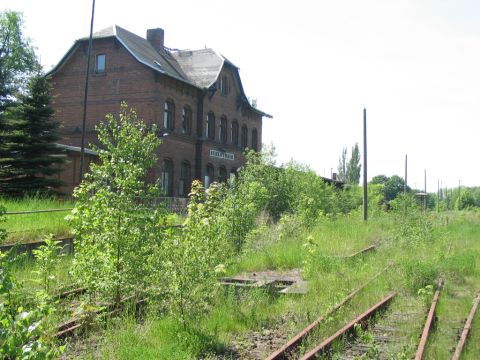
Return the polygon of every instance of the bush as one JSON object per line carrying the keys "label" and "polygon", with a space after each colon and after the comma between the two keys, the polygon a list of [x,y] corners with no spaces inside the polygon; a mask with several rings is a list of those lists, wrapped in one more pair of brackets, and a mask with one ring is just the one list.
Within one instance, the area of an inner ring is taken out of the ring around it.
{"label": "bush", "polygon": [[2,253],[0,250],[0,359],[53,359],[63,351],[64,347],[55,348],[45,335],[45,318],[52,313],[53,308],[47,301],[47,299],[43,293],[38,293],[33,305],[27,308],[26,301],[19,294],[19,287],[15,279],[11,273],[11,269],[14,259],[10,253]]}
{"label": "bush", "polygon": [[439,269],[436,263],[432,261],[422,261],[415,259],[413,260],[408,260],[403,264],[403,268],[405,276],[405,281],[407,286],[415,293],[420,289],[424,288],[428,285],[434,285],[439,275]]}
{"label": "bush", "polygon": [[155,126],[150,131],[137,116],[136,112],[122,102],[118,118],[108,114],[106,120],[97,127],[99,141],[104,147],[95,149],[99,153],[100,163],[92,165],[90,171],[74,193],[77,202],[69,218],[72,223],[75,236],[75,254],[73,262],[72,274],[79,284],[88,288],[91,294],[99,293],[114,300],[117,304],[125,293],[141,293],[147,288],[146,283],[150,269],[146,266],[149,257],[160,255],[155,251],[164,236],[160,226],[167,222],[165,208],[154,203],[162,193],[158,184],[150,184],[146,182],[148,172],[156,162],[155,151],[161,142],[155,135]]}

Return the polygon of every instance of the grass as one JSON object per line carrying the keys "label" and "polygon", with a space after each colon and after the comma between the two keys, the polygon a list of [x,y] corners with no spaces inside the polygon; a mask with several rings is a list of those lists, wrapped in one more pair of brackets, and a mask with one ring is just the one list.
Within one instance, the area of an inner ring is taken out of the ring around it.
{"label": "grass", "polygon": [[[331,308],[353,290],[370,279],[393,261],[395,265],[372,282],[345,306],[330,316],[310,339],[301,351],[306,351],[392,291],[398,294],[385,312],[387,319],[389,312],[414,310],[426,316],[436,280],[440,277],[445,278],[445,287],[441,295],[437,313],[438,319],[434,332],[428,343],[425,359],[450,359],[457,337],[456,328],[462,327],[474,297],[480,290],[480,269],[477,259],[480,252],[480,212],[465,212],[460,213],[417,214],[407,221],[392,214],[380,214],[370,218],[366,224],[358,213],[333,219],[320,219],[315,227],[303,230],[294,223],[259,226],[248,240],[243,254],[227,270],[229,276],[244,271],[302,268],[306,270],[304,275],[310,282],[310,292],[303,296],[279,296],[262,290],[241,292],[220,288],[209,312],[191,321],[185,330],[177,320],[154,311],[154,305],[140,324],[129,316],[112,322],[108,328],[99,332],[94,338],[92,349],[79,351],[75,344],[69,347],[67,357],[118,359],[140,358],[145,359],[170,359],[213,358],[222,353],[227,357],[235,351],[255,351],[265,358],[271,349],[256,349],[263,341],[262,334],[268,331],[275,331],[289,338]],[[413,358],[425,317],[419,316],[399,329],[402,340],[397,341],[392,351],[392,358]],[[477,359],[480,353],[480,315],[477,314],[463,359]],[[376,251],[351,259],[344,258],[372,244],[378,245]],[[32,265],[27,263],[17,271],[27,284],[30,280]],[[57,271],[66,272],[69,259]],[[340,341],[334,347],[340,350],[343,346]]]}
{"label": "grass", "polygon": [[[475,239],[479,239],[478,214],[473,213],[466,215],[451,213],[447,224],[446,216],[432,214],[428,221],[416,219],[404,224],[397,218],[386,214],[372,219],[366,224],[357,215],[321,220],[315,228],[285,235],[286,231],[277,226],[260,229],[250,241],[244,255],[229,270],[230,275],[240,271],[257,271],[269,269],[286,269],[303,267],[309,260],[312,271],[306,274],[311,282],[310,292],[302,297],[272,297],[266,293],[246,294],[239,299],[231,295],[220,294],[212,311],[203,318],[196,321],[195,328],[215,338],[217,343],[195,348],[185,347],[181,341],[170,337],[162,342],[162,335],[152,329],[152,323],[158,326],[166,320],[153,320],[147,327],[139,326],[127,328],[121,325],[115,330],[111,330],[110,336],[127,331],[131,336],[137,331],[142,337],[142,344],[124,345],[118,342],[113,347],[108,339],[103,348],[102,357],[125,359],[124,348],[143,358],[194,358],[199,356],[208,357],[208,353],[223,348],[234,349],[239,340],[246,347],[254,347],[250,340],[266,329],[282,328],[289,338],[329,309],[351,291],[366,281],[392,261],[397,265],[370,284],[344,307],[330,316],[305,346],[304,351],[335,331],[349,320],[375,303],[392,291],[397,291],[397,295],[390,307],[396,309],[414,307],[426,316],[432,294],[418,291],[433,284],[440,275],[446,279],[446,286],[439,305],[438,315],[439,319],[434,337],[430,340],[425,359],[443,359],[451,356],[451,349],[457,338],[448,335],[449,321],[460,321],[466,317],[475,289],[479,288],[478,265],[475,260],[475,255],[480,249]],[[404,339],[396,345],[394,356],[410,358],[414,355],[424,319],[420,316],[400,330]],[[478,324],[473,330],[465,358],[478,358]],[[373,243],[378,245],[376,252],[363,255],[357,259],[347,260],[343,258]],[[465,294],[464,304],[455,305],[455,288]],[[314,246],[313,256],[304,245],[309,237]],[[159,350],[165,347],[176,350],[164,357]],[[157,349],[154,356],[149,356],[151,349]],[[431,228],[426,227],[427,222],[433,224]],[[404,234],[402,238],[396,237],[398,233]]]}
{"label": "grass", "polygon": [[[6,228],[7,236],[6,243],[31,241],[43,239],[48,234],[53,234],[57,237],[63,237],[70,236],[71,232],[70,227],[64,218],[68,214],[68,210],[60,212],[11,215],[5,215],[6,222],[2,224],[2,228]],[[72,208],[75,204],[71,201],[52,198],[32,197],[28,197],[23,199],[16,199],[0,198],[0,206],[6,207],[6,212],[14,212],[53,209],[65,209]]]}

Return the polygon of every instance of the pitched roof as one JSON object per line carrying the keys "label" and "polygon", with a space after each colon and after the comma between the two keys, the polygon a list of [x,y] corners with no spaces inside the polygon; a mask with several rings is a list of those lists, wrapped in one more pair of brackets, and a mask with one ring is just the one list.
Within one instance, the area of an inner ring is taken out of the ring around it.
{"label": "pitched roof", "polygon": [[181,50],[173,52],[172,55],[192,82],[196,84],[199,87],[204,88],[208,88],[214,84],[224,63],[225,59],[220,55],[211,49],[204,49],[200,50]]}
{"label": "pitched roof", "polygon": [[[226,58],[211,49],[191,50],[175,50],[171,51],[165,48],[159,50],[153,47],[151,43],[146,39],[124,29],[117,25],[114,25],[96,32],[92,35],[93,39],[109,38],[115,37],[136,60],[158,72],[194,86],[203,90],[215,85],[221,70],[225,64],[232,66],[239,85],[239,89],[242,99],[251,107],[243,90],[238,72],[238,68]],[[89,37],[84,37],[76,41],[74,44],[57,65],[46,74],[49,75],[58,71],[66,60],[71,56],[80,43],[88,41]],[[252,107],[254,111],[264,116],[272,117],[271,116]]]}

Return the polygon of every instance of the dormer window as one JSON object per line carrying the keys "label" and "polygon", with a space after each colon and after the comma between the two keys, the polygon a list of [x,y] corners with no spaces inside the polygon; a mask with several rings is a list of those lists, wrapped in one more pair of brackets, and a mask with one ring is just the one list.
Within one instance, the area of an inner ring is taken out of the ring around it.
{"label": "dormer window", "polygon": [[96,54],[95,73],[98,74],[103,74],[105,73],[106,63],[106,55],[102,54],[98,54],[97,56]]}
{"label": "dormer window", "polygon": [[223,75],[225,76],[221,76],[220,81],[220,91],[222,95],[226,96],[229,92],[229,84],[227,76]]}

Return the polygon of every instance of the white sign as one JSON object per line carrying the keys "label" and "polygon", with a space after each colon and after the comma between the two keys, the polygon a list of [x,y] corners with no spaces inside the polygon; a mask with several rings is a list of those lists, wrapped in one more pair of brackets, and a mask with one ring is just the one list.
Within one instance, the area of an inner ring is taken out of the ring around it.
{"label": "white sign", "polygon": [[228,160],[234,160],[234,154],[232,153],[223,152],[216,150],[210,150],[210,157],[218,158]]}

